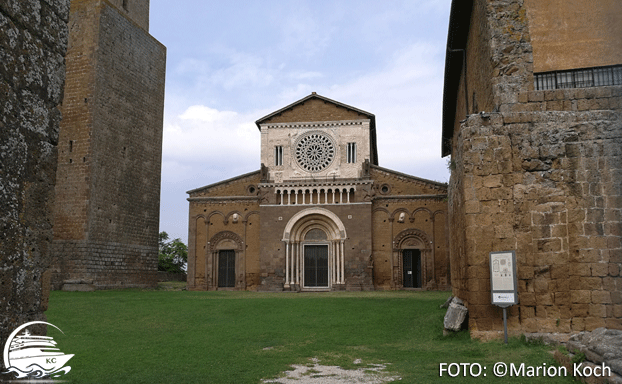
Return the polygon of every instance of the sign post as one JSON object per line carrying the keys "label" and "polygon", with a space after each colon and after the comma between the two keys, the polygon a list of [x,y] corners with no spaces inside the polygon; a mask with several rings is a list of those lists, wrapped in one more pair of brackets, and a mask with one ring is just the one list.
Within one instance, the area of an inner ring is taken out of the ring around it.
{"label": "sign post", "polygon": [[507,307],[518,304],[516,267],[516,256],[515,251],[503,251],[501,252],[490,252],[490,270],[491,294],[492,304],[503,308],[504,336],[504,340],[506,344],[508,343],[507,330]]}

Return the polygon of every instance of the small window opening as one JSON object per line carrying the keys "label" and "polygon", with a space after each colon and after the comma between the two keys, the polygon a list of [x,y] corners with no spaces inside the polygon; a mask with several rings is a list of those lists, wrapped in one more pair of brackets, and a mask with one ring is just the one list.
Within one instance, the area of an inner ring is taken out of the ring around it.
{"label": "small window opening", "polygon": [[347,143],[347,163],[356,163],[356,143]]}
{"label": "small window opening", "polygon": [[275,149],[275,166],[282,166],[283,164],[283,147],[281,146],[276,146]]}

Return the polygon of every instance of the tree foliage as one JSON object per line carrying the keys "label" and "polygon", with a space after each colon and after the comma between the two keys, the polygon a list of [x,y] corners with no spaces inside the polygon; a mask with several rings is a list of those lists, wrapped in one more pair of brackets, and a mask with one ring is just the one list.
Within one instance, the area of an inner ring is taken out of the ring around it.
{"label": "tree foliage", "polygon": [[178,273],[185,273],[186,271],[187,258],[188,254],[187,246],[178,238],[169,241],[169,235],[164,231],[159,233],[159,251],[158,270],[162,271]]}

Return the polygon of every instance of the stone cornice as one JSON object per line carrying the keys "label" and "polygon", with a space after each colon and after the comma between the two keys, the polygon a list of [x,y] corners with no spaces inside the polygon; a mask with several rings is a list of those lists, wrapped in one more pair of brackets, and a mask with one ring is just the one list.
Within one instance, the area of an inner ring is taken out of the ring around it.
{"label": "stone cornice", "polygon": [[260,197],[254,196],[230,196],[214,197],[204,196],[202,197],[191,197],[187,198],[187,201],[192,202],[230,202],[228,201],[235,202],[245,201],[254,202],[258,202]]}
{"label": "stone cornice", "polygon": [[262,128],[275,128],[279,129],[300,128],[330,128],[342,126],[348,126],[361,125],[366,122],[370,121],[368,118],[363,120],[351,120],[329,121],[307,122],[283,123],[279,123],[261,124]]}
{"label": "stone cornice", "polygon": [[427,195],[404,195],[382,196],[376,196],[372,198],[373,201],[386,200],[416,200],[431,199],[435,200],[444,199],[449,196],[446,194],[431,195]]}
{"label": "stone cornice", "polygon": [[361,185],[369,185],[373,184],[373,180],[358,180],[348,179],[334,180],[315,181],[307,179],[306,180],[285,182],[281,183],[264,183],[258,184],[259,188],[288,188],[311,187],[317,187],[338,186]]}

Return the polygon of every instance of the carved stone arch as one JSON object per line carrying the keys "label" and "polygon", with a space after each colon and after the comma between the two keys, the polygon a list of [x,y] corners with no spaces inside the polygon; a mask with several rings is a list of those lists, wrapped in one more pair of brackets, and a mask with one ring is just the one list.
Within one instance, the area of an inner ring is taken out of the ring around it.
{"label": "carved stone arch", "polygon": [[396,235],[394,239],[393,246],[394,250],[398,251],[405,248],[403,247],[410,247],[420,249],[430,249],[430,243],[429,236],[423,231],[418,229],[410,228],[402,231]]}
{"label": "carved stone arch", "polygon": [[249,212],[245,215],[244,220],[248,221],[250,217],[250,216],[255,215],[259,216],[260,214],[260,212],[258,211],[251,211]]}
{"label": "carved stone arch", "polygon": [[433,219],[433,215],[432,211],[427,208],[423,207],[420,207],[416,209],[412,212],[412,218],[415,218],[415,215],[420,212],[423,211],[428,213],[431,219],[432,217]]}
{"label": "carved stone arch", "polygon": [[237,221],[240,221],[242,217],[242,213],[236,210],[229,212],[225,217],[224,223],[227,224],[232,220],[233,216],[233,215],[237,214],[238,216]]}
{"label": "carved stone arch", "polygon": [[290,236],[295,226],[305,222],[305,220],[300,220],[307,216],[318,215],[319,218],[326,217],[330,219],[324,222],[331,224],[332,232],[341,239],[345,239],[347,237],[344,224],[338,216],[331,211],[320,207],[316,208],[311,208],[305,209],[299,212],[292,217],[287,224],[283,234],[283,241],[290,240]]}
{"label": "carved stone arch", "polygon": [[226,217],[222,212],[218,211],[212,211],[207,217],[207,222],[209,222],[211,221],[211,217],[218,214],[222,216],[224,221],[225,219],[226,221]]}
{"label": "carved stone arch", "polygon": [[228,249],[233,249],[240,252],[243,248],[243,241],[241,237],[235,233],[230,231],[221,231],[216,234],[210,239],[209,243],[211,252],[215,252],[221,249],[224,249],[225,244],[228,246],[233,246],[233,248],[225,248]]}
{"label": "carved stone arch", "polygon": [[206,221],[209,219],[205,216],[207,215],[201,214],[199,214],[195,216],[194,215],[193,220],[195,220],[195,221],[201,218]]}
{"label": "carved stone arch", "polygon": [[[316,207],[302,210],[294,215],[288,222],[283,232],[284,252],[284,259],[283,268],[285,272],[284,289],[307,290],[330,290],[339,285],[343,286],[345,282],[345,244],[347,237],[345,226],[339,217],[333,212],[324,208]],[[306,250],[310,247],[321,250],[322,256],[327,264],[323,272],[324,276],[321,286],[311,282],[307,287],[305,280]],[[322,236],[306,236],[314,231],[322,231]]]}
{"label": "carved stone arch", "polygon": [[438,210],[436,211],[432,214],[434,218],[438,215],[446,215],[446,211],[442,210]]}
{"label": "carved stone arch", "polygon": [[390,212],[385,208],[379,207],[377,208],[376,208],[372,210],[372,214],[378,212],[383,212],[387,214],[389,216],[390,216]]}
{"label": "carved stone arch", "polygon": [[[244,262],[244,242],[239,235],[231,231],[220,231],[210,238],[209,244],[209,265],[206,265],[206,273],[208,277],[209,284],[208,289],[224,289],[219,287],[219,268],[220,256],[221,251],[233,251],[235,254],[235,284],[233,289],[245,289]],[[223,288],[227,290],[232,288]]]}
{"label": "carved stone arch", "polygon": [[404,281],[405,277],[403,267],[404,263],[403,256],[405,252],[414,252],[412,250],[419,250],[416,252],[420,253],[421,263],[420,267],[421,287],[423,289],[429,288],[434,285],[434,281],[428,281],[428,276],[433,276],[433,272],[428,273],[428,270],[434,266],[433,255],[433,251],[430,242],[430,237],[422,230],[414,228],[410,228],[400,232],[394,237],[393,244],[393,256],[395,263],[395,268],[393,277],[395,286],[404,288]]}
{"label": "carved stone arch", "polygon": [[395,210],[390,214],[390,218],[395,218],[395,215],[401,212],[405,213],[410,219],[410,213],[406,208],[399,208]]}

